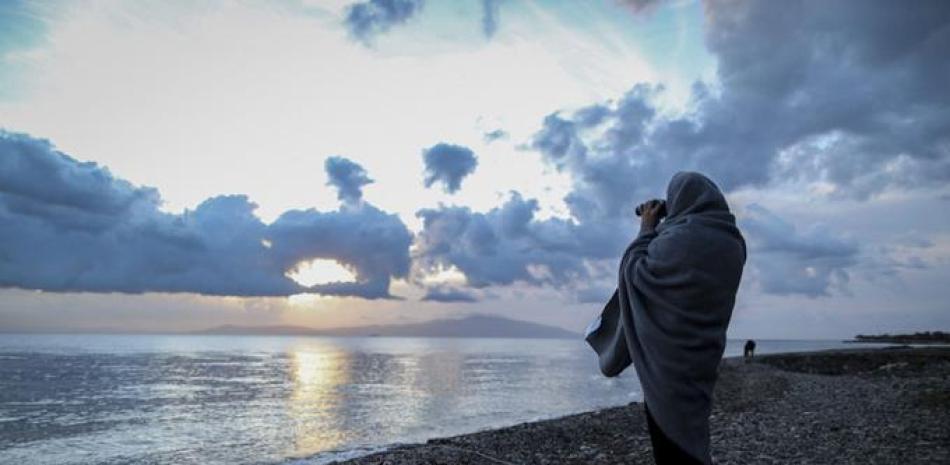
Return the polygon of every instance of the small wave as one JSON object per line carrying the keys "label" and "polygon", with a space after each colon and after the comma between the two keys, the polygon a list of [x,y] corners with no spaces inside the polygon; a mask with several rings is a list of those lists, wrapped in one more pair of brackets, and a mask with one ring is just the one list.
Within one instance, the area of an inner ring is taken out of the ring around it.
{"label": "small wave", "polygon": [[393,447],[399,446],[397,444],[385,446],[359,447],[342,450],[333,450],[318,453],[309,457],[292,459],[280,463],[284,465],[325,465],[337,461],[342,461],[355,459],[376,453],[385,451]]}

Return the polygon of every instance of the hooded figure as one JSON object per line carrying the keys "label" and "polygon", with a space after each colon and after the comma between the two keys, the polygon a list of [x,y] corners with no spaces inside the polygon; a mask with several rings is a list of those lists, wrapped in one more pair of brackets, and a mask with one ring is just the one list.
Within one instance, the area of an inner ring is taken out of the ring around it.
{"label": "hooded figure", "polygon": [[[645,226],[623,254],[620,267],[618,288],[600,315],[588,329],[586,339],[598,354],[601,370],[607,376],[616,376],[632,362],[636,369],[642,388],[656,456],[665,441],[697,463],[711,464],[709,425],[713,390],[739,283],[746,258],[745,242],[721,192],[713,182],[699,173],[679,172],[670,181],[667,191],[667,218],[655,228]],[[658,445],[655,428],[662,433]]]}

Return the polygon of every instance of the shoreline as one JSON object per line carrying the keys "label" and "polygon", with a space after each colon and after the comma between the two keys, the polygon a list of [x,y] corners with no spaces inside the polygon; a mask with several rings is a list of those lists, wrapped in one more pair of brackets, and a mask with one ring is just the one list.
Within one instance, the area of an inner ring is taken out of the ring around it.
{"label": "shoreline", "polygon": [[[950,348],[895,345],[881,348],[836,349],[810,352],[791,352],[756,356],[754,363],[743,363],[741,357],[723,358],[711,419],[713,457],[721,464],[770,463],[950,463],[950,398]],[[381,450],[345,460],[319,461],[338,465],[467,464],[558,464],[653,463],[649,439],[640,401],[625,405],[430,440],[424,443],[383,445]],[[297,463],[311,463],[317,456]]]}

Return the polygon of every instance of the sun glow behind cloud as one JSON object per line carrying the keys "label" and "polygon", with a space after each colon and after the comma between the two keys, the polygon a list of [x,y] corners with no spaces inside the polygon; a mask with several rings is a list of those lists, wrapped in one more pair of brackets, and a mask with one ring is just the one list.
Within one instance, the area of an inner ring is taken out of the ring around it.
{"label": "sun glow behind cloud", "polygon": [[[311,286],[339,282],[354,282],[356,278],[353,272],[335,260],[327,259],[315,259],[299,263],[296,268],[286,273],[287,277],[304,286]],[[336,298],[315,293],[302,293],[288,296],[286,301],[293,307],[315,309]]]}
{"label": "sun glow behind cloud", "polygon": [[353,273],[335,260],[323,259],[315,259],[299,263],[296,268],[287,273],[286,276],[292,279],[299,284],[310,287],[319,284],[324,284],[336,282],[351,282],[356,279]]}

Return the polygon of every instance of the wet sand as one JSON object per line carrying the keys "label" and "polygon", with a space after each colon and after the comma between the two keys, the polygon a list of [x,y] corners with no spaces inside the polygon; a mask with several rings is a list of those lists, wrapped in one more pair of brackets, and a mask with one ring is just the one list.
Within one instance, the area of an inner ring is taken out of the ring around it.
{"label": "wet sand", "polygon": [[[751,363],[731,358],[723,361],[711,421],[714,459],[721,464],[927,464],[950,463],[950,348],[897,348],[861,349],[761,356]],[[433,439],[424,444],[399,446],[386,451],[339,463],[348,465],[459,464],[653,464],[650,445],[641,403],[447,438]]]}

